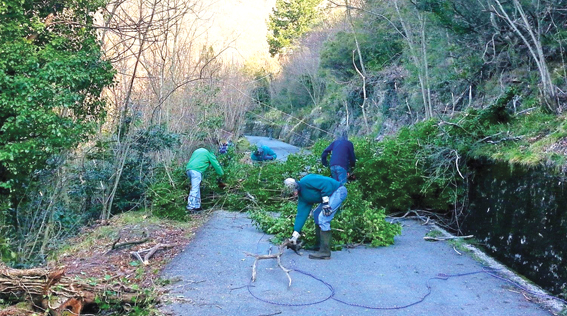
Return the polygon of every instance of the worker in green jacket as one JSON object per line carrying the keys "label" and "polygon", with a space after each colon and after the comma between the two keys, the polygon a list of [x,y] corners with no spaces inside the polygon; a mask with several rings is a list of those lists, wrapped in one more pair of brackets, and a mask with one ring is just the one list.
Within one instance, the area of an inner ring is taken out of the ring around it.
{"label": "worker in green jacket", "polygon": [[276,153],[269,147],[265,145],[260,145],[262,146],[257,146],[253,152],[251,154],[251,160],[256,161],[275,160],[277,157]]}
{"label": "worker in green jacket", "polygon": [[188,212],[193,213],[201,209],[200,186],[202,179],[202,174],[212,165],[219,177],[224,175],[223,170],[218,161],[215,155],[204,148],[199,148],[193,152],[189,161],[186,166],[186,173],[191,181],[191,188],[188,199],[188,204],[186,208]]}
{"label": "worker in green jacket", "polygon": [[309,215],[314,204],[319,203],[313,214],[316,232],[316,241],[315,250],[319,251],[308,256],[312,259],[330,259],[331,255],[330,247],[332,234],[330,224],[340,206],[347,196],[347,191],[344,185],[334,179],[320,175],[314,174],[308,174],[299,181],[292,178],[287,178],[284,182],[285,189],[289,195],[293,195],[298,197],[297,213],[294,226],[294,231],[290,240],[292,245],[296,245],[302,229]]}

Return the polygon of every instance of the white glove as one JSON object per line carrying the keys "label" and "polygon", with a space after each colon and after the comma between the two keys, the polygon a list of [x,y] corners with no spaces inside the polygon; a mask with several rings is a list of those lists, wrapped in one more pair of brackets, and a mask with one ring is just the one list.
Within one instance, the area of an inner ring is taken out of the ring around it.
{"label": "white glove", "polygon": [[329,198],[328,196],[324,196],[323,198],[322,196],[322,209],[324,216],[330,216],[332,212],[332,208],[331,207],[328,203],[329,203]]}
{"label": "white glove", "polygon": [[289,240],[293,245],[297,244],[297,240],[300,236],[300,233],[296,231],[294,231],[291,238]]}

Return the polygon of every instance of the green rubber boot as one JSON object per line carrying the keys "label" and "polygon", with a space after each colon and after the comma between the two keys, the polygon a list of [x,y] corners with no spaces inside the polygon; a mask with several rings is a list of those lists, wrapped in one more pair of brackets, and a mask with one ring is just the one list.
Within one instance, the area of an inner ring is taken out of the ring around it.
{"label": "green rubber boot", "polygon": [[309,247],[305,248],[306,250],[311,251],[319,251],[320,249],[321,235],[321,231],[320,226],[316,224],[315,227],[315,235],[316,241],[314,246]]}
{"label": "green rubber boot", "polygon": [[318,252],[309,255],[309,258],[312,259],[327,260],[331,258],[331,254],[330,247],[332,235],[331,231],[321,231],[320,234],[320,249]]}

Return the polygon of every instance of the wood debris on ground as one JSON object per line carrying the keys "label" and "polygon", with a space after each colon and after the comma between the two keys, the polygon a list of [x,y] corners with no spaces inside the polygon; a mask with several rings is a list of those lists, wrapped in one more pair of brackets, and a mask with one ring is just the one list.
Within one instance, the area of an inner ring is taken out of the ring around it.
{"label": "wood debris on ground", "polygon": [[86,228],[75,238],[69,241],[70,249],[60,254],[44,268],[32,269],[12,269],[4,265],[0,266],[0,299],[13,305],[2,309],[0,316],[27,315],[48,311],[52,315],[56,316],[71,312],[77,316],[86,308],[91,308],[99,304],[102,299],[105,303],[135,305],[147,300],[146,291],[140,290],[153,288],[160,272],[166,263],[182,251],[196,230],[208,216],[204,214],[193,216],[190,224],[178,225],[172,222],[163,221],[148,223],[126,224],[112,221]]}

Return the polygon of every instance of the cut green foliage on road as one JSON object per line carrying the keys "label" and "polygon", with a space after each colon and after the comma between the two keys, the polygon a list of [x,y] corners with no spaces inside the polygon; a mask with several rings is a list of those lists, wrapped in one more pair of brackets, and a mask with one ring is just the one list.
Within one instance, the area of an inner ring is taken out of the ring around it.
{"label": "cut green foliage on road", "polygon": [[[282,196],[283,180],[289,177],[299,179],[309,173],[321,174],[329,176],[329,170],[322,166],[317,154],[297,154],[289,156],[285,162],[278,161],[260,164],[253,164],[245,163],[246,159],[239,155],[231,153],[223,157],[226,174],[225,179],[228,187],[223,191],[213,187],[214,182],[208,182],[208,196],[214,199],[204,198],[204,203],[212,203],[224,209],[244,211],[248,211],[257,226],[267,233],[275,235],[277,243],[291,235],[298,202]],[[372,205],[365,196],[362,187],[359,183],[347,183],[348,196],[339,214],[333,222],[334,237],[337,245],[347,245],[361,243],[366,243],[376,246],[385,246],[393,243],[394,237],[402,231],[399,225],[388,223],[385,219],[385,210]],[[307,242],[314,242],[314,222],[309,220],[304,231]],[[327,142],[318,142],[313,148],[313,152],[322,152]]]}
{"label": "cut green foliage on road", "polygon": [[[329,175],[328,169],[322,166],[316,154],[298,154],[289,156],[285,162],[278,161],[260,164],[251,164],[247,157],[249,153],[236,153],[232,147],[227,155],[218,156],[225,172],[224,180],[228,186],[223,190],[217,188],[214,175],[206,173],[202,184],[203,207],[239,211],[248,211],[258,227],[267,233],[274,234],[277,242],[291,235],[296,212],[297,202],[282,196],[281,192],[284,179],[288,177],[299,178],[309,173]],[[366,196],[361,183],[347,183],[348,195],[340,213],[333,222],[334,237],[337,245],[345,245],[365,243],[375,246],[385,246],[393,243],[394,237],[402,232],[399,225],[387,223],[384,209],[373,206]],[[181,170],[171,171],[173,182],[165,181],[154,185],[151,203],[154,215],[180,220],[185,215],[183,190],[187,190],[187,183]],[[308,242],[314,242],[313,222],[309,220],[304,231]],[[325,142],[319,142],[313,148],[314,152],[320,152],[326,146]]]}

